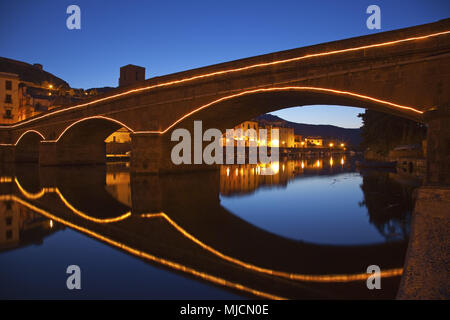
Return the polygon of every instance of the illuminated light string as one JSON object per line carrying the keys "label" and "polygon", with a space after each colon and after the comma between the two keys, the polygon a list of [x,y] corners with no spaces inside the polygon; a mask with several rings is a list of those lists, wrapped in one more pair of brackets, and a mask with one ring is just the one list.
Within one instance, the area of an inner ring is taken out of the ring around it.
{"label": "illuminated light string", "polygon": [[[141,217],[146,218],[155,218],[162,217],[178,231],[184,236],[204,249],[223,259],[253,271],[279,277],[306,282],[348,282],[366,280],[370,275],[366,273],[345,275],[347,274],[325,275],[313,275],[289,273],[260,267],[242,261],[226,255],[209,246],[189,233],[181,227],[173,220],[164,213],[160,212],[161,213],[142,214]],[[100,219],[89,216],[78,210],[70,204],[60,192],[58,188],[45,188],[38,193],[34,194],[27,192],[20,184],[16,177],[14,180],[21,192],[28,198],[34,200],[41,197],[47,192],[56,192],[64,204],[76,214],[85,219],[97,223],[108,223],[117,222],[127,218],[131,215],[130,211],[116,218],[104,219]],[[380,273],[380,277],[392,277],[401,275],[403,270],[402,268],[398,268],[394,269],[384,270]]]}
{"label": "illuminated light string", "polygon": [[[184,236],[204,249],[225,260],[250,270],[274,276],[306,282],[350,282],[367,280],[370,275],[366,273],[352,274],[340,274],[318,275],[314,275],[290,273],[264,268],[239,260],[224,254],[209,246],[190,234],[164,213],[160,212],[161,213],[156,213],[142,214],[141,217],[146,218],[163,218]],[[403,273],[403,268],[396,268],[392,269],[384,270],[380,272],[380,277],[392,277],[399,276]]]}
{"label": "illuminated light string", "polygon": [[36,193],[30,193],[23,188],[16,177],[14,180],[19,189],[25,197],[31,200],[35,200],[40,198],[47,193],[56,193],[64,204],[74,213],[80,216],[85,219],[98,223],[112,223],[120,221],[125,219],[131,216],[131,210],[117,217],[113,218],[109,218],[101,219],[90,216],[81,211],[77,209],[67,201],[67,200],[62,194],[58,188],[43,188],[40,192]]}
{"label": "illuminated light string", "polygon": [[152,261],[171,268],[180,271],[193,275],[207,281],[234,289],[249,293],[262,298],[276,300],[284,300],[285,298],[248,287],[238,283],[229,281],[225,279],[199,271],[193,268],[147,253],[131,247],[127,245],[104,236],[88,229],[62,219],[19,198],[13,195],[8,196],[0,196],[0,200],[13,200],[37,212],[50,219],[65,225],[73,229],[77,230],[104,242],[127,252],[141,258]]}
{"label": "illuminated light string", "polygon": [[[291,91],[305,91],[329,93],[353,97],[378,103],[388,106],[411,111],[419,114],[423,114],[423,112],[414,108],[406,106],[360,94],[347,91],[326,88],[316,87],[292,86],[286,87],[263,88],[250,90],[234,94],[223,97],[203,105],[187,113],[168,126],[165,130],[159,131],[136,131],[119,120],[104,116],[93,116],[80,119],[71,124],[63,130],[56,140],[44,140],[45,143],[53,143],[58,142],[67,131],[78,123],[93,119],[101,119],[113,122],[127,129],[132,133],[139,134],[165,134],[176,125],[187,118],[200,111],[218,103],[238,97],[257,93]],[[38,133],[43,137],[43,135],[34,130],[29,130],[21,135],[15,146],[25,134],[31,131]]]}
{"label": "illuminated light string", "polygon": [[89,120],[96,119],[103,119],[105,120],[114,122],[119,125],[126,128],[128,130],[132,133],[136,132],[128,126],[124,124],[124,123],[120,121],[109,117],[101,116],[93,116],[89,117],[83,118],[71,124],[63,130],[56,140],[48,140],[43,142],[58,142],[61,138],[70,128],[79,123],[82,122]]}
{"label": "illuminated light string", "polygon": [[10,126],[0,126],[0,128],[7,128],[20,126],[55,114],[87,106],[131,94],[149,90],[161,87],[165,87],[178,84],[196,80],[230,73],[234,73],[252,69],[270,66],[292,62],[311,58],[331,55],[368,49],[393,45],[406,42],[425,39],[449,34],[450,30],[421,36],[413,37],[391,41],[368,45],[318,53],[308,54],[303,56],[263,63],[256,64],[244,67],[237,68],[213,72],[201,75],[194,76],[178,80],[175,80],[149,86],[133,89],[106,97],[97,99],[93,101],[84,103],[63,109],[54,111],[50,113]]}
{"label": "illuminated light string", "polygon": [[44,141],[45,139],[44,135],[39,132],[39,131],[31,129],[32,130],[28,130],[21,134],[20,136],[14,144],[6,144],[4,143],[0,144],[0,146],[17,146],[20,140],[27,134],[31,132],[34,133],[38,134]]}
{"label": "illuminated light string", "polygon": [[287,87],[262,88],[258,89],[250,90],[227,96],[218,99],[204,105],[186,114],[167,127],[164,131],[137,131],[134,133],[144,133],[163,134],[185,119],[198,112],[204,109],[223,101],[229,100],[237,97],[257,93],[279,91],[313,91],[320,92],[331,93],[350,96],[383,104],[389,106],[407,110],[412,111],[419,114],[423,114],[423,111],[418,110],[411,107],[401,105],[372,97],[351,92],[338,90],[334,89],[315,87],[303,87],[291,86]]}

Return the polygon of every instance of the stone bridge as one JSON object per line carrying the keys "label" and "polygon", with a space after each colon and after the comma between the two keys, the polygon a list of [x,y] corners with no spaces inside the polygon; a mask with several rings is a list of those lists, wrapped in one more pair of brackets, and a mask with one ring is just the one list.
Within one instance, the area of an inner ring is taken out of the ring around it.
{"label": "stone bridge", "polygon": [[326,104],[368,108],[427,123],[429,127],[428,150],[428,181],[435,184],[450,184],[448,153],[450,134],[449,116],[450,90],[450,18],[434,23],[279,52],[229,62],[149,79],[131,86],[119,88],[104,95],[14,124],[0,126],[0,156],[3,161],[39,161],[40,165],[89,164],[105,162],[105,138],[122,126],[130,130],[132,142],[131,171],[156,173],[187,168],[174,165],[170,160],[170,151],[175,142],[170,141],[171,132],[179,126],[193,131],[193,120],[203,120],[203,129],[212,128],[225,129],[264,113],[295,106]]}

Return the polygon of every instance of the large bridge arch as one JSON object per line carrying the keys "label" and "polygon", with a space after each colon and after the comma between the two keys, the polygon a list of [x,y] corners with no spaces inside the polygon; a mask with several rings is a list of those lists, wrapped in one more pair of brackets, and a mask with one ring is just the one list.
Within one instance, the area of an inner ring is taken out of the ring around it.
{"label": "large bridge arch", "polygon": [[297,86],[290,86],[286,87],[275,87],[243,91],[230,95],[225,96],[194,108],[194,110],[182,116],[165,128],[159,131],[155,131],[154,134],[170,135],[173,130],[177,128],[191,128],[193,120],[202,120],[204,129],[211,128],[216,128],[222,131],[232,128],[237,124],[263,114],[291,107],[298,107],[310,105],[335,105],[345,107],[356,107],[374,110],[391,114],[419,122],[423,121],[422,116],[423,112],[413,107],[402,105],[391,101],[379,99],[354,92],[338,90],[328,88]]}

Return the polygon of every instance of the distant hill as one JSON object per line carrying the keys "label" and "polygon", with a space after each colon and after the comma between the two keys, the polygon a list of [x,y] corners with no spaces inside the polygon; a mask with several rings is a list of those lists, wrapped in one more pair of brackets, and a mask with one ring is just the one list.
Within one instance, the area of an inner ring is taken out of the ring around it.
{"label": "distant hill", "polygon": [[283,119],[277,116],[269,114],[265,114],[254,119],[261,123],[272,123],[277,125],[286,127],[293,128],[295,133],[304,136],[320,136],[326,139],[340,139],[348,143],[353,146],[359,146],[361,140],[360,129],[348,129],[335,126],[331,125],[319,125],[307,124],[292,122]]}
{"label": "distant hill", "polygon": [[96,91],[99,94],[106,93],[112,90],[117,89],[113,87],[101,87],[97,88],[91,88],[84,90],[88,92],[88,93],[92,91]]}
{"label": "distant hill", "polygon": [[7,58],[0,57],[0,72],[2,72],[18,74],[20,79],[23,81],[30,82],[40,85],[45,82],[48,82],[52,84],[57,87],[69,88],[69,84],[63,80],[50,73],[43,70],[41,65],[34,65],[19,61]]}

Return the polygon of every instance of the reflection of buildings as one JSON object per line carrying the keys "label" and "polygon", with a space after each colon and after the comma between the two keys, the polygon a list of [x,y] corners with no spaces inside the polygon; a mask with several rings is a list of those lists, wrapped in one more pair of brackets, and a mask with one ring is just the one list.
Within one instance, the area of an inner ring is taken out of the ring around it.
{"label": "reflection of buildings", "polygon": [[8,201],[0,201],[0,250],[6,250],[34,243],[42,243],[42,239],[46,236],[60,228],[51,220],[44,218],[39,214],[27,208],[22,206],[16,202],[7,200]]}
{"label": "reflection of buildings", "polygon": [[283,186],[287,185],[288,181],[304,175],[325,174],[344,172],[350,168],[346,165],[346,156],[338,158],[311,158],[299,160],[288,160],[271,164],[272,169],[275,174],[271,175],[261,175],[262,164],[254,165],[249,164],[241,165],[224,165],[220,167],[220,191],[222,195],[230,195],[251,193],[261,187],[268,186]]}
{"label": "reflection of buildings", "polygon": [[106,190],[116,199],[120,202],[126,205],[131,207],[130,176],[128,171],[123,171],[123,167],[119,162],[117,165],[117,170],[114,170],[114,164],[108,165],[109,169],[106,175]]}

